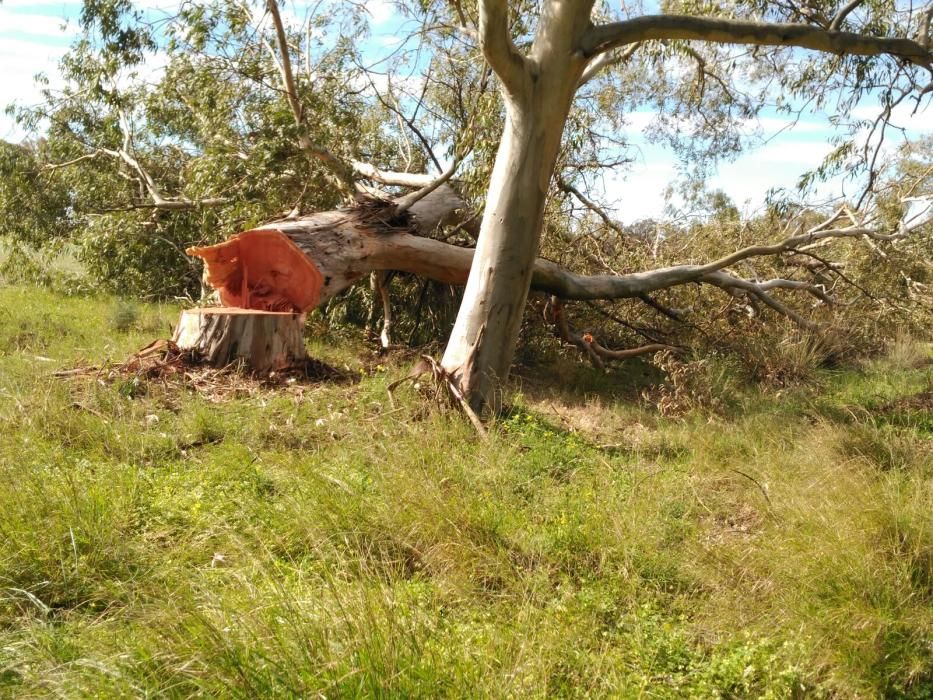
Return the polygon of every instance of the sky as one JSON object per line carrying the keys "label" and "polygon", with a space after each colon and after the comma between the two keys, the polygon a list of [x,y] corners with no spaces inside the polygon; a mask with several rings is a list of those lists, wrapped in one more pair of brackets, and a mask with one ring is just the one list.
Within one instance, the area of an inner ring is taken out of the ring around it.
{"label": "sky", "polygon": [[[731,162],[722,163],[708,182],[710,189],[721,189],[744,211],[750,214],[761,208],[768,190],[774,187],[792,189],[802,173],[817,166],[831,149],[827,139],[835,132],[824,116],[806,114],[791,128],[786,117],[766,112],[758,121],[748,124],[749,130],[760,131],[761,145]],[[0,0],[0,110],[9,103],[32,104],[39,100],[39,90],[34,81],[36,73],[46,73],[54,88],[57,63],[77,34],[76,18],[81,6],[76,0]],[[663,193],[677,177],[676,158],[667,150],[646,141],[642,132],[654,116],[650,112],[630,114],[628,138],[638,146],[638,158],[631,168],[604,178],[602,198],[618,218],[626,223],[645,218],[661,218],[666,204]],[[392,50],[401,22],[389,0],[364,0],[371,18],[373,50]],[[895,121],[914,137],[933,132],[933,107],[911,116],[908,108],[896,115]],[[0,112],[0,140],[17,141],[25,137],[10,117]],[[178,0],[142,0],[141,4],[152,17],[178,6]],[[834,180],[823,186],[819,194],[830,196],[842,194],[845,187],[852,191],[853,185]],[[866,104],[857,116],[871,117],[874,107]],[[899,144],[896,136],[887,143],[891,151]],[[300,2],[291,11],[299,15],[304,13]]]}

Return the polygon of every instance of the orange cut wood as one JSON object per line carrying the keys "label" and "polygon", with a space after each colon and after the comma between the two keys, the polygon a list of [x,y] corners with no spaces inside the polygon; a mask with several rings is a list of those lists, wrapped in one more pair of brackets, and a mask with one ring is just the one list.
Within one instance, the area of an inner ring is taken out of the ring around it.
{"label": "orange cut wood", "polygon": [[206,282],[219,291],[221,303],[225,306],[268,311],[285,311],[306,312],[318,306],[324,279],[321,273],[311,260],[288,237],[277,229],[245,231],[222,243],[213,246],[189,248],[185,251],[206,261]]}

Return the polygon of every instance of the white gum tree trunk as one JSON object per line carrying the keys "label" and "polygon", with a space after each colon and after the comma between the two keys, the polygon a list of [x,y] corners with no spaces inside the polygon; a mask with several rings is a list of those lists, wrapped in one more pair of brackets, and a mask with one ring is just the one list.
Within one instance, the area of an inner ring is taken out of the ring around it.
{"label": "white gum tree trunk", "polygon": [[[842,22],[858,3],[847,3],[827,27],[803,23],[770,23],[729,18],[658,14],[603,24],[591,23],[592,0],[543,0],[533,45],[527,54],[520,52],[511,40],[507,0],[478,0],[479,17],[478,38],[485,58],[498,77],[506,105],[507,119],[490,186],[475,258],[460,311],[442,363],[476,411],[495,396],[495,387],[507,378],[537,251],[548,184],[553,170],[563,128],[576,89],[602,69],[623,59],[639,42],[671,39],[768,46],[793,46],[839,54],[868,55],[889,54],[928,70],[933,63],[928,13],[918,41],[904,37],[876,37],[839,30]],[[657,271],[651,275],[653,282],[668,273]]]}
{"label": "white gum tree trunk", "polygon": [[441,364],[452,376],[475,409],[479,409],[500,382],[506,379],[513,357],[538,248],[549,178],[557,150],[545,144],[549,141],[559,142],[562,123],[545,124],[528,110],[519,108],[510,110],[489,189],[489,197],[461,307]]}
{"label": "white gum tree trunk", "polygon": [[537,254],[549,184],[554,169],[564,125],[586,61],[573,47],[589,23],[590,2],[568,0],[548,3],[541,18],[535,41],[528,57],[520,56],[508,37],[505,21],[497,26],[504,3],[486,3],[481,15],[480,37],[488,60],[500,78],[506,106],[506,121],[488,191],[487,200],[477,245],[460,310],[441,363],[476,412],[496,399],[498,386],[507,379],[514,354]]}

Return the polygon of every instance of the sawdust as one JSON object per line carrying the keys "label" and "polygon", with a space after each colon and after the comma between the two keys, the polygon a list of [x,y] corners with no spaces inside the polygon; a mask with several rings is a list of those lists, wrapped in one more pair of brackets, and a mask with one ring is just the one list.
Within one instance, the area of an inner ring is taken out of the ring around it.
{"label": "sawdust", "polygon": [[244,396],[263,390],[288,388],[300,392],[309,387],[324,383],[349,382],[357,379],[354,375],[312,358],[268,372],[259,373],[251,372],[238,362],[223,368],[216,368],[202,362],[196,353],[180,349],[170,340],[157,340],[134,354],[122,363],[98,366],[87,366],[54,372],[53,376],[61,378],[75,378],[92,376],[105,383],[129,380],[136,382],[160,382],[164,385],[192,390],[215,402]]}

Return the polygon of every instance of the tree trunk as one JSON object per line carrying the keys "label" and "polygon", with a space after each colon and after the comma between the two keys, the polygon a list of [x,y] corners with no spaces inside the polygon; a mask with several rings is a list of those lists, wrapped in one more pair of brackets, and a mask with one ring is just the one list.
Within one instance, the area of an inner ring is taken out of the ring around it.
{"label": "tree trunk", "polygon": [[495,393],[496,387],[506,379],[513,357],[537,251],[550,170],[548,161],[552,160],[542,147],[543,134],[533,115],[511,108],[489,188],[489,198],[461,308],[442,360],[442,365],[477,412]]}
{"label": "tree trunk", "polygon": [[303,338],[305,315],[300,313],[260,311],[240,308],[220,307],[190,309],[182,312],[173,340],[180,349],[194,352],[203,361],[215,367],[222,367],[241,362],[255,372],[266,372],[302,362],[308,358]]}
{"label": "tree trunk", "polygon": [[[748,281],[726,272],[727,268],[752,257],[779,254],[833,238],[869,238],[894,241],[929,221],[921,218],[894,235],[859,226],[829,228],[835,217],[807,231],[776,243],[749,246],[706,264],[687,264],[617,275],[582,275],[535,256],[547,180],[531,166],[516,174],[515,185],[507,177],[519,163],[537,167],[532,138],[519,148],[504,150],[504,185],[489,205],[509,210],[487,219],[479,247],[475,250],[424,237],[440,222],[451,218],[462,203],[452,191],[438,191],[424,198],[421,214],[412,210],[399,218],[392,202],[372,201],[356,207],[271,223],[260,229],[244,232],[219,245],[188,250],[206,261],[206,277],[226,305],[261,311],[290,311],[299,316],[319,306],[373,271],[397,270],[460,286],[475,277],[470,306],[465,301],[444,360],[446,368],[470,393],[471,406],[481,407],[508,373],[530,283],[531,288],[567,300],[628,299],[684,284],[701,283],[749,294],[806,328],[811,324],[769,294],[772,289],[801,289],[828,303],[826,292],[813,284],[795,280]],[[217,330],[199,324],[189,333],[188,348],[210,348]],[[522,187],[532,190],[533,197],[521,197]],[[527,172],[538,173],[539,181],[527,178]],[[474,265],[474,256],[483,256],[483,262]],[[218,309],[199,312],[223,313]]]}
{"label": "tree trunk", "polygon": [[535,267],[549,185],[578,74],[565,65],[552,81],[541,76],[522,101],[507,101],[507,119],[490,184],[488,198],[473,263],[458,316],[442,360],[443,366],[477,414],[491,401],[496,404],[498,387],[507,379],[516,347],[526,301]]}

